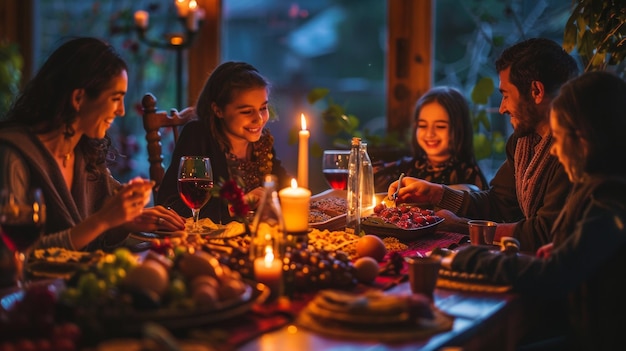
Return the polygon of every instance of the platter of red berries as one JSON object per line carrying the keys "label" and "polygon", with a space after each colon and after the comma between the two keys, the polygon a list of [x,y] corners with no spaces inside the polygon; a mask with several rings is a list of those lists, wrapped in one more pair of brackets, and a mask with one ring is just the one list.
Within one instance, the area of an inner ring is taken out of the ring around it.
{"label": "platter of red berries", "polygon": [[404,241],[410,241],[420,236],[434,232],[437,227],[445,219],[436,215],[432,209],[421,208],[417,206],[403,204],[396,207],[388,207],[384,203],[380,203],[375,207],[372,215],[363,219],[362,224],[362,229],[368,234],[373,234],[384,237],[392,236]]}

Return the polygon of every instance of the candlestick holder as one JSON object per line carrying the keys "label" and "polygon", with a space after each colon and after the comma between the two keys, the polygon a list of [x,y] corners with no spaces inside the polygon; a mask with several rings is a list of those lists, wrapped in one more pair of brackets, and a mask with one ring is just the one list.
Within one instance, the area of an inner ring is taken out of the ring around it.
{"label": "candlestick holder", "polygon": [[140,42],[154,48],[173,50],[176,54],[176,102],[179,109],[184,108],[182,98],[182,80],[183,70],[182,66],[183,52],[192,45],[199,29],[204,22],[202,12],[197,11],[197,4],[184,15],[178,15],[177,20],[181,23],[184,30],[183,32],[168,33],[164,35],[165,40],[160,40],[148,38],[146,34],[149,28],[148,19],[148,13],[145,11],[139,11],[135,12],[135,26]]}

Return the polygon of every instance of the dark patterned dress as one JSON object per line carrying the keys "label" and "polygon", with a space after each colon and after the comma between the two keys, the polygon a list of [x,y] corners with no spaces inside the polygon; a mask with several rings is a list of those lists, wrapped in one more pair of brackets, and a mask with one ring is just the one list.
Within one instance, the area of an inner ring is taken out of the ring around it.
{"label": "dark patterned dress", "polygon": [[407,176],[423,179],[433,183],[450,185],[451,184],[475,184],[479,189],[483,190],[488,188],[488,182],[477,164],[473,163],[462,162],[452,158],[442,164],[434,165],[425,158],[419,159],[415,159],[406,157],[394,162],[374,164],[374,174],[375,188],[376,192],[386,192],[390,184],[398,179],[402,172]]}

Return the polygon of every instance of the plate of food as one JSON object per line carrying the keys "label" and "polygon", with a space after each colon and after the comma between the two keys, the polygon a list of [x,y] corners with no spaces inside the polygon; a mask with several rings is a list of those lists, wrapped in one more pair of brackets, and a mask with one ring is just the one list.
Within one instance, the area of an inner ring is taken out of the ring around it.
{"label": "plate of food", "polygon": [[200,235],[208,239],[225,239],[239,236],[245,233],[245,225],[242,223],[234,221],[224,225],[215,223],[209,218],[203,218],[198,220],[198,226],[199,230],[195,231],[192,230],[193,226],[193,218],[187,218],[186,223],[186,229],[177,231],[154,231],[155,234],[161,237],[171,236],[178,237],[182,237],[190,235]]}
{"label": "plate of food", "polygon": [[427,209],[412,205],[402,205],[395,207],[387,207],[383,202],[375,207],[372,215],[367,217],[363,218],[361,225],[363,230],[367,233],[383,237],[395,237],[402,241],[410,241],[420,236],[432,233],[436,230],[437,226],[443,222],[444,218],[437,216],[432,209]]}
{"label": "plate of food", "polygon": [[137,333],[141,331],[146,322],[154,321],[171,330],[177,330],[211,324],[239,316],[249,311],[255,303],[260,303],[268,297],[270,291],[264,286],[251,281],[246,281],[243,291],[213,306],[179,307],[164,307],[152,310],[122,309],[108,309],[99,313],[98,318],[109,326],[116,326],[112,332],[117,335]]}
{"label": "plate of food", "polygon": [[59,300],[60,310],[67,311],[73,320],[87,333],[105,331],[104,337],[113,337],[139,333],[146,322],[155,322],[171,330],[203,326],[239,316],[251,309],[254,304],[264,301],[269,294],[269,287],[242,277],[238,271],[234,271],[220,261],[218,256],[200,249],[186,251],[176,254],[161,254],[151,251],[144,255],[136,255],[117,248],[113,253],[105,255],[101,260],[74,274],[66,283]]}
{"label": "plate of food", "polygon": [[158,230],[153,232],[156,234],[162,236],[185,236],[189,234],[194,234],[205,235],[210,233],[215,230],[219,229],[219,225],[215,223],[209,218],[202,218],[198,219],[197,230],[193,231],[193,218],[186,218],[185,228],[184,230],[170,231],[162,231]]}
{"label": "plate of food", "polygon": [[445,330],[451,330],[453,323],[453,318],[444,314],[431,304],[427,297],[416,294],[404,295],[388,294],[378,291],[369,291],[361,294],[327,289],[319,292],[305,307],[297,318],[296,323],[302,327],[325,335],[347,339],[362,340],[373,340],[387,342],[398,342],[423,338]]}
{"label": "plate of food", "polygon": [[69,250],[58,247],[49,247],[51,248],[39,249],[34,250],[29,258],[26,270],[27,274],[39,278],[62,278],[67,279],[76,271],[82,267],[88,266],[97,262],[105,255],[104,251],[100,250],[89,252]]}
{"label": "plate of food", "polygon": [[347,208],[347,192],[343,190],[330,189],[321,193],[311,196],[310,202],[309,219],[309,228],[335,230],[345,228],[345,224]]}

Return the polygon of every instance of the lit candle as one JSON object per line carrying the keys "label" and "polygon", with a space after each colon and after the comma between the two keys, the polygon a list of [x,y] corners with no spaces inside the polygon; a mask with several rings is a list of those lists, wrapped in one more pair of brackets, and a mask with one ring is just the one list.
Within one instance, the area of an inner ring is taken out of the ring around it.
{"label": "lit candle", "polygon": [[291,186],[283,189],[279,191],[279,196],[284,220],[285,232],[294,233],[307,232],[309,225],[308,219],[309,217],[309,203],[311,196],[311,191],[307,189],[298,186],[298,184],[295,179],[292,179]]}
{"label": "lit candle", "polygon": [[183,44],[183,37],[179,35],[172,35],[170,38],[170,44],[174,46],[178,46]]}
{"label": "lit candle", "polygon": [[194,0],[190,0],[192,1],[189,1],[188,9],[189,11],[187,15],[187,27],[190,31],[194,32],[198,30],[198,6],[196,1]]}
{"label": "lit candle", "polygon": [[175,0],[175,4],[177,9],[178,16],[182,18],[188,17],[187,16],[189,8],[188,5],[188,0]]}
{"label": "lit candle", "polygon": [[149,17],[149,13],[147,11],[139,10],[134,13],[134,19],[136,27],[140,28],[145,30],[148,26]]}
{"label": "lit candle", "polygon": [[308,188],[308,145],[310,133],[307,129],[306,120],[303,113],[301,115],[301,129],[299,133],[298,163],[298,183],[301,187]]}
{"label": "lit candle", "polygon": [[265,256],[256,258],[254,262],[254,274],[257,281],[269,287],[271,294],[270,296],[274,298],[279,296],[281,294],[282,280],[282,264],[281,260],[275,258],[272,247],[268,245],[265,249]]}

